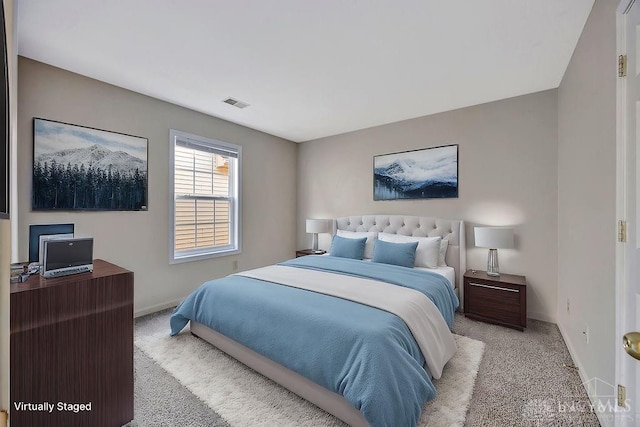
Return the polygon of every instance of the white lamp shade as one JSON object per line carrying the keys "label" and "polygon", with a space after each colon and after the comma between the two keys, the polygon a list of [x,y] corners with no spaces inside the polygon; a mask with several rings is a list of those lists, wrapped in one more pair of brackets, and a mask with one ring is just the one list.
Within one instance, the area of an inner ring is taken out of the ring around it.
{"label": "white lamp shade", "polygon": [[492,248],[492,249],[503,248],[514,248],[514,234],[512,228],[494,227],[474,227],[475,245],[477,247]]}
{"label": "white lamp shade", "polygon": [[329,224],[328,220],[324,219],[306,219],[306,233],[327,233],[329,230]]}

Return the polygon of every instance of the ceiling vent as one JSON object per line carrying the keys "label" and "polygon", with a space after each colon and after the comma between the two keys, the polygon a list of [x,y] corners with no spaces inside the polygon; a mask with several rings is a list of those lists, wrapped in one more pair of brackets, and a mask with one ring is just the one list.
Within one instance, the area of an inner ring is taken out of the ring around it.
{"label": "ceiling vent", "polygon": [[230,97],[225,99],[224,98],[223,102],[241,109],[244,108],[248,107],[250,104],[243,102],[233,98]]}

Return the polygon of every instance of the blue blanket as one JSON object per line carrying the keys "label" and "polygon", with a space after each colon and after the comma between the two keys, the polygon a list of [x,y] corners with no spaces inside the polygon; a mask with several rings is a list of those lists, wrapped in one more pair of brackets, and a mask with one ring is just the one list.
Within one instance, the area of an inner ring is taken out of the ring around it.
{"label": "blue blanket", "polygon": [[[359,277],[377,280],[413,289],[421,292],[431,299],[442,314],[450,329],[453,325],[454,313],[459,305],[459,301],[452,287],[446,278],[436,273],[393,265],[370,262],[346,258],[322,256],[308,256],[294,259],[278,264],[281,265],[327,271]],[[429,279],[425,280],[426,275]]]}
{"label": "blue blanket", "polygon": [[[239,276],[229,276],[224,278],[207,282],[191,294],[176,309],[171,318],[171,334],[175,335],[184,328],[189,320],[194,320],[207,326],[325,387],[342,395],[356,408],[361,411],[371,426],[416,426],[424,403],[436,396],[429,374],[423,369],[424,359],[406,324],[397,316],[382,310],[327,295]],[[450,326],[458,301],[448,282],[437,274],[399,267],[331,257],[302,257],[282,264],[293,267],[308,268],[378,279],[417,289],[430,297],[442,312]]]}

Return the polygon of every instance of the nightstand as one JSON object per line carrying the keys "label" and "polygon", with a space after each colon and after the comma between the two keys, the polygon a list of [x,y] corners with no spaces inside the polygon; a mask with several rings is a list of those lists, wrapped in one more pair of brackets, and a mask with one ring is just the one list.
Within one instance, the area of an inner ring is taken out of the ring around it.
{"label": "nightstand", "polygon": [[523,331],[526,326],[526,276],[503,274],[497,277],[487,275],[486,271],[474,270],[468,270],[464,275],[464,308],[465,316],[473,319],[505,326]]}
{"label": "nightstand", "polygon": [[304,250],[300,250],[296,251],[296,257],[298,257],[310,255],[321,255],[326,254],[326,251],[322,250],[315,251],[312,249],[302,249]]}

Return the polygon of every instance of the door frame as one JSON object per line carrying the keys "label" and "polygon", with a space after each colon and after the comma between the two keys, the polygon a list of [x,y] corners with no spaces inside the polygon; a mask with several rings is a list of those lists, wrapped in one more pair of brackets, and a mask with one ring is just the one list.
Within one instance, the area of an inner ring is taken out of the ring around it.
{"label": "door frame", "polygon": [[[627,395],[636,401],[638,397],[638,385],[636,379],[637,362],[625,353],[622,344],[622,336],[630,330],[627,321],[629,314],[635,318],[635,313],[628,313],[626,302],[630,294],[635,292],[628,289],[626,280],[628,263],[626,252],[627,248],[625,242],[620,242],[616,235],[615,264],[616,275],[615,282],[615,340],[616,344],[615,355],[615,376],[617,384],[627,386]],[[636,218],[629,218],[627,214],[628,202],[626,195],[628,190],[638,191],[628,187],[637,187],[637,183],[627,177],[627,154],[629,142],[627,136],[627,116],[628,112],[626,92],[627,88],[627,78],[616,77],[616,217],[618,221],[626,221],[627,227],[631,221],[636,226]],[[626,31],[627,33],[626,14],[637,0],[621,0],[616,12],[616,51],[618,56],[627,54]],[[631,418],[624,416],[614,417],[613,426],[628,426],[635,425],[632,414]],[[633,408],[637,410],[634,403],[630,402]]]}

